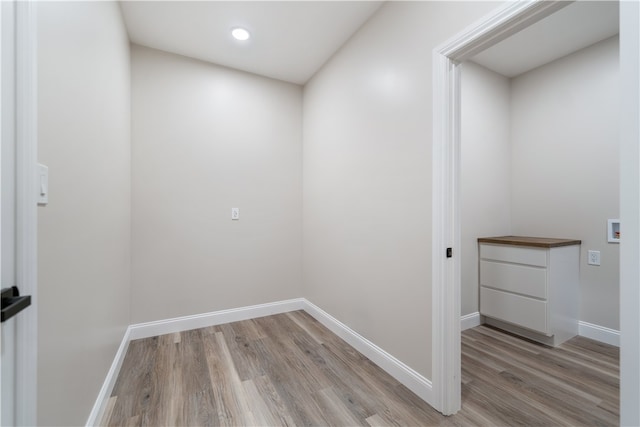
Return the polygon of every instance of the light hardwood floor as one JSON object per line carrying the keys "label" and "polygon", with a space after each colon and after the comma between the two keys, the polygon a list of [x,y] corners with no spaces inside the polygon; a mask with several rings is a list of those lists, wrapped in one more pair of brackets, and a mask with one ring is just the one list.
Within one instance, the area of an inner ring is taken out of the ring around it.
{"label": "light hardwood floor", "polygon": [[619,425],[619,399],[618,349],[581,337],[577,337],[554,349],[523,340],[483,325],[462,333],[462,410],[454,416],[444,417],[391,377],[303,311],[289,313],[138,340],[131,342],[103,419],[105,425],[183,426],[310,425],[355,426],[500,426]]}

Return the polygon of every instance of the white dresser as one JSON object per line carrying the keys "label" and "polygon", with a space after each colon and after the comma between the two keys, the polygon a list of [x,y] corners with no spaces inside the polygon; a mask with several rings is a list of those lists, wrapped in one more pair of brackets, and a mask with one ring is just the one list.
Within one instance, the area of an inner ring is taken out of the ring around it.
{"label": "white dresser", "polygon": [[484,316],[487,323],[548,345],[555,346],[578,334],[579,298],[579,272],[580,240],[510,236],[479,238],[480,314]]}

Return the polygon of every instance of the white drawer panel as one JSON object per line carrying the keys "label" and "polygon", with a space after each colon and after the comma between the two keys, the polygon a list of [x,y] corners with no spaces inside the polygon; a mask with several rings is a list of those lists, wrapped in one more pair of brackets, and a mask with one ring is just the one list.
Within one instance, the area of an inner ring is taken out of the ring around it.
{"label": "white drawer panel", "polygon": [[485,259],[524,264],[546,267],[547,265],[547,249],[514,246],[510,245],[503,245],[481,244],[480,247],[480,258]]}
{"label": "white drawer panel", "polygon": [[534,267],[516,264],[511,264],[482,260],[480,263],[480,283],[481,285],[526,295],[538,298],[547,299],[547,272],[546,268]]}
{"label": "white drawer panel", "polygon": [[542,301],[529,298],[504,292],[481,287],[480,298],[480,314],[515,324],[541,333],[548,334],[547,317],[547,303]]}

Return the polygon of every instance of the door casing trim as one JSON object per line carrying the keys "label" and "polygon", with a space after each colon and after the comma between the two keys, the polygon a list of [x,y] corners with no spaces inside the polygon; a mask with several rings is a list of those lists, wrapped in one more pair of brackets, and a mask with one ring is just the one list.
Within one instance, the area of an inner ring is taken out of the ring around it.
{"label": "door casing trim", "polygon": [[[446,415],[455,414],[461,407],[460,293],[461,249],[460,224],[460,76],[459,65],[464,61],[564,7],[571,3],[564,1],[525,0],[527,1],[510,2],[459,33],[433,50],[433,121],[432,258],[432,383],[435,408]],[[449,258],[445,256],[447,248],[453,248],[453,256]]]}
{"label": "door casing trim", "polygon": [[17,338],[20,343],[17,347],[17,360],[21,361],[16,372],[17,401],[16,406],[16,420],[18,425],[37,425],[37,346],[38,342],[37,329],[37,309],[38,305],[37,286],[37,145],[37,26],[36,3],[32,1],[17,1],[16,6],[16,193],[16,282],[22,293],[32,295],[32,306],[23,312],[21,321],[17,323]]}

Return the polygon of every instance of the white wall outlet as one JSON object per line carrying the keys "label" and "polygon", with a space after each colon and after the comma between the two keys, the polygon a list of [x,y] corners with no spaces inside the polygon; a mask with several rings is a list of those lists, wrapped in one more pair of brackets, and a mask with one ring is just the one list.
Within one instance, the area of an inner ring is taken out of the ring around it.
{"label": "white wall outlet", "polygon": [[239,208],[231,208],[231,219],[234,220],[239,220]]}
{"label": "white wall outlet", "polygon": [[588,252],[588,264],[590,265],[594,265],[599,266],[600,264],[600,251],[590,250]]}

